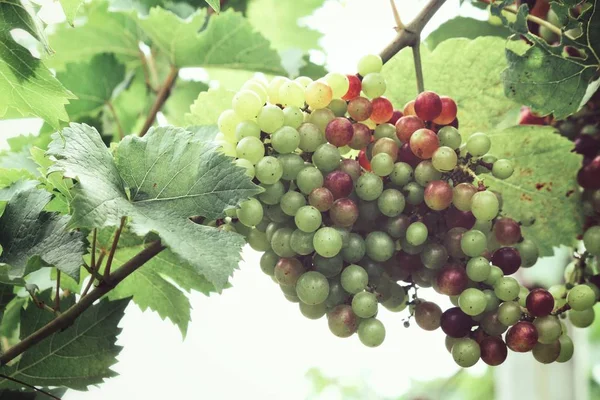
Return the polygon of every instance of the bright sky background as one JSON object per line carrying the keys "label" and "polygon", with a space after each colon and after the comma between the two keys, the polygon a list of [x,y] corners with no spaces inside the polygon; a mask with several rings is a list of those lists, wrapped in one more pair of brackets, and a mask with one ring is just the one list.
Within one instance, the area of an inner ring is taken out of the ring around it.
{"label": "bright sky background", "polygon": [[[348,339],[338,339],[329,332],[325,318],[317,321],[308,320],[299,313],[298,306],[285,300],[277,285],[261,272],[258,265],[260,254],[247,248],[243,255],[244,259],[232,280],[233,288],[209,298],[198,294],[191,295],[192,318],[185,341],[176,327],[169,322],[163,322],[153,311],[142,312],[132,303],[121,323],[123,330],[117,343],[124,347],[114,368],[120,375],[87,392],[68,391],[65,400],[198,398],[215,400],[224,399],[280,399],[293,400],[306,398],[309,388],[305,373],[313,366],[334,377],[362,377],[381,395],[398,396],[409,388],[411,380],[425,380],[454,374],[458,369],[444,347],[444,334],[440,331],[426,332],[413,325],[407,329],[401,325],[405,314],[393,314],[384,309],[378,314],[387,327],[387,340],[377,349],[368,349],[361,345],[356,335]],[[357,60],[364,54],[380,52],[394,36],[394,23],[388,0],[329,0],[325,6],[304,22],[324,32],[322,43],[331,71],[354,72]],[[21,120],[17,123],[0,120],[0,149],[8,135],[36,132],[40,124],[37,120]],[[459,14],[458,0],[449,0],[425,29],[424,36],[444,21]],[[398,6],[405,23],[418,13],[425,1],[399,0]],[[442,307],[450,306],[449,302],[432,292],[420,291],[421,296],[437,301]],[[323,399],[337,399],[336,393],[328,393]],[[484,370],[481,361],[472,371]],[[471,16],[478,10],[470,10]]]}

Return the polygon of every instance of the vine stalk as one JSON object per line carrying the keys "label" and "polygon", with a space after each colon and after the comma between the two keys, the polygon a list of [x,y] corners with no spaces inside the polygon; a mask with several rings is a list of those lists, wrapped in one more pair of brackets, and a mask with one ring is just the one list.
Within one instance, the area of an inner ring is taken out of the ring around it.
{"label": "vine stalk", "polygon": [[151,108],[146,120],[139,134],[140,137],[143,137],[154,123],[157,115],[164,105],[170,94],[171,90],[175,83],[179,72],[178,68],[172,65],[168,75],[159,90],[155,101]]}

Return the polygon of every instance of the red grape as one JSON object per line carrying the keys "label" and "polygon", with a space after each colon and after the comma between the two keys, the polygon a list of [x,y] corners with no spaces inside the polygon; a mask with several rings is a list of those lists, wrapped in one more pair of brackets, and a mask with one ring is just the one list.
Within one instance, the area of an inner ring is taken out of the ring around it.
{"label": "red grape", "polygon": [[387,122],[393,125],[395,125],[398,120],[403,116],[403,113],[399,110],[394,110],[392,116]]}
{"label": "red grape", "polygon": [[586,134],[582,134],[577,137],[574,142],[574,151],[579,154],[589,157],[593,157],[600,152],[600,140],[596,138],[592,135]]}
{"label": "red grape", "polygon": [[491,366],[496,366],[502,364],[506,360],[508,351],[507,352],[507,347],[503,340],[499,337],[494,336],[490,336],[485,338],[480,342],[481,358],[485,363]]}
{"label": "red grape", "polygon": [[456,227],[449,230],[446,234],[444,240],[444,244],[450,256],[458,259],[463,258],[466,256],[462,250],[461,243],[462,237],[464,233],[467,229],[460,227]]}
{"label": "red grape", "polygon": [[527,107],[522,107],[520,112],[519,123],[521,125],[547,125],[545,118],[536,115]]}
{"label": "red grape", "polygon": [[419,94],[416,98],[414,108],[417,116],[423,120],[428,121],[432,121],[440,115],[442,111],[442,102],[440,98],[436,93],[430,91],[426,91]]}
{"label": "red grape", "polygon": [[397,158],[399,149],[398,146],[394,140],[386,137],[379,139],[375,142],[371,151],[372,157],[380,153],[387,153],[395,162]]}
{"label": "red grape", "polygon": [[412,100],[405,104],[403,111],[404,116],[411,115],[415,115],[416,117],[415,106],[415,102],[416,101]]}
{"label": "red grape", "polygon": [[342,96],[343,101],[344,100],[351,100],[359,96],[362,88],[362,84],[360,79],[355,75],[347,75],[348,80],[349,82],[349,86],[348,90],[344,96]]}
{"label": "red grape", "polygon": [[355,160],[351,159],[343,159],[340,165],[339,170],[346,173],[351,177],[353,181],[359,178],[359,177],[361,173],[361,168],[359,162]]}
{"label": "red grape", "polygon": [[428,207],[434,210],[438,211],[443,210],[449,207],[452,202],[453,191],[451,187],[447,182],[441,180],[438,180],[428,183],[424,191],[424,200]]}
{"label": "red grape", "polygon": [[337,306],[327,314],[328,324],[334,334],[340,337],[348,337],[355,333],[358,327],[358,319],[352,310],[351,306],[342,304]]}
{"label": "red grape", "polygon": [[435,151],[439,148],[439,140],[437,135],[432,131],[428,129],[418,129],[410,138],[410,147],[413,153],[418,157],[422,159],[430,159]]}
{"label": "red grape", "polygon": [[440,327],[440,322],[442,313],[441,309],[436,303],[430,302],[424,301],[426,302],[421,302],[416,305],[414,311],[414,317],[416,322],[418,326],[425,330],[430,331],[435,330]]}
{"label": "red grape", "polygon": [[499,218],[495,223],[493,228],[496,239],[500,244],[505,245],[511,245],[517,243],[521,238],[521,230],[520,226],[516,221],[511,218]]}
{"label": "red grape", "polygon": [[422,161],[411,151],[409,143],[404,143],[400,148],[398,155],[398,159],[399,161],[404,162],[412,166],[414,168]]}
{"label": "red grape", "polygon": [[334,202],[329,211],[329,215],[334,224],[343,227],[347,227],[351,226],[355,223],[359,216],[359,210],[355,202],[348,198],[339,198]]}
{"label": "red grape", "polygon": [[524,321],[520,321],[511,327],[506,334],[506,345],[512,350],[516,352],[527,352],[533,349],[538,340],[538,332],[534,325],[530,322]]}
{"label": "red grape", "polygon": [[553,310],[555,301],[553,295],[546,290],[539,288],[531,290],[526,299],[526,305],[527,309],[531,315],[538,317],[546,316],[550,314]]}
{"label": "red grape", "polygon": [[586,165],[580,169],[577,176],[577,180],[580,186],[581,186],[585,189],[592,190],[600,189],[600,156],[598,156],[593,159]]}
{"label": "red grape", "polygon": [[294,258],[282,258],[276,263],[274,271],[274,275],[276,279],[279,284],[284,285],[290,286],[295,285],[298,279],[305,271],[304,267],[298,259]]}
{"label": "red grape", "polygon": [[433,120],[434,123],[440,125],[446,125],[451,123],[456,118],[457,110],[457,106],[453,99],[449,97],[445,96],[439,96],[442,104],[442,109],[440,115]]}
{"label": "red grape", "polygon": [[503,273],[506,275],[510,275],[516,272],[519,268],[521,264],[521,258],[518,250],[512,247],[503,247],[494,251],[492,255],[491,260],[492,264],[502,269]]}
{"label": "red grape", "polygon": [[361,97],[357,97],[349,101],[348,106],[348,115],[356,121],[365,121],[370,117],[373,110],[373,106],[371,102],[367,98]]}
{"label": "red grape", "polygon": [[454,307],[445,311],[441,316],[440,324],[444,333],[449,336],[455,338],[461,338],[467,335],[471,330],[473,320],[458,307]]}
{"label": "red grape", "polygon": [[465,269],[458,265],[453,265],[451,264],[444,267],[438,272],[437,281],[437,287],[439,292],[448,296],[455,296],[461,294],[468,284],[468,278]]}
{"label": "red grape", "polygon": [[447,211],[444,216],[446,224],[449,229],[457,227],[461,227],[466,229],[470,229],[475,225],[476,219],[471,211],[462,211],[452,206]]}
{"label": "red grape", "polygon": [[326,127],[326,137],[329,143],[330,143],[337,147],[342,147],[350,143],[353,137],[354,132],[352,124],[347,118],[339,117],[335,118],[328,123]]}
{"label": "red grape", "polygon": [[353,123],[353,131],[354,131],[352,139],[349,145],[352,149],[359,150],[364,149],[371,141],[372,134],[370,129],[365,125],[361,123]]}
{"label": "red grape", "polygon": [[353,189],[354,184],[351,176],[345,172],[339,171],[333,171],[328,174],[325,178],[323,186],[328,189],[332,194],[334,199],[336,200],[340,198],[349,196]]}
{"label": "red grape", "polygon": [[365,169],[367,171],[371,171],[371,166],[366,154],[366,152],[363,148],[362,150],[360,150],[358,155],[357,158],[361,167]]}
{"label": "red grape", "polygon": [[393,115],[394,110],[391,102],[387,98],[379,97],[372,100],[372,112],[370,116],[371,119],[374,123],[379,124],[387,122]]}
{"label": "red grape", "polygon": [[320,187],[312,190],[308,198],[309,204],[316,208],[321,212],[329,210],[332,205],[334,201],[334,197],[330,190],[324,187]]}
{"label": "red grape", "polygon": [[410,115],[401,117],[395,124],[396,130],[396,134],[399,140],[405,143],[409,142],[410,138],[414,132],[420,129],[425,128],[425,124],[422,120],[415,116]]}

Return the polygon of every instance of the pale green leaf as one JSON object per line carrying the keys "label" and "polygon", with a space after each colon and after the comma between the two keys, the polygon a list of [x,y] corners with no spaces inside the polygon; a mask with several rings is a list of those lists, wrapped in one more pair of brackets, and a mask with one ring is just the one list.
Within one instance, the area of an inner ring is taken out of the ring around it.
{"label": "pale green leaf", "polygon": [[235,92],[223,89],[211,89],[206,92],[201,92],[197,99],[192,105],[190,109],[190,113],[186,114],[185,119],[188,125],[203,125],[216,124],[221,113],[225,110],[231,108],[232,100]]}
{"label": "pale green leaf", "polygon": [[510,30],[502,26],[493,25],[488,20],[479,20],[472,18],[458,16],[443,23],[434,31],[428,35],[425,42],[431,51],[443,41],[453,38],[458,38],[475,39],[481,36],[495,36],[503,38],[507,38],[511,34]]}
{"label": "pale green leaf", "polygon": [[208,85],[202,82],[188,81],[178,81],[162,110],[170,124],[178,126],[182,126],[185,125],[184,115],[189,111],[191,105],[198,97],[200,93],[208,90]]}
{"label": "pale green leaf", "polygon": [[73,22],[84,0],[59,0],[64,13],[66,17],[68,23],[73,26]]}

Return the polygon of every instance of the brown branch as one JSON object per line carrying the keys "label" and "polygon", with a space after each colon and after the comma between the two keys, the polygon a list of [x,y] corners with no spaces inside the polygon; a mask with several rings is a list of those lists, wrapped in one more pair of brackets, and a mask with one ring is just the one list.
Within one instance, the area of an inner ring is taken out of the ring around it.
{"label": "brown branch", "polygon": [[125,225],[126,217],[122,217],[120,222],[120,226],[117,228],[112,244],[104,272],[104,279],[105,281],[110,279],[110,275],[112,263],[118,244],[120,237],[122,231]]}
{"label": "brown branch", "polygon": [[179,70],[175,66],[171,66],[170,72],[159,90],[155,101],[150,110],[147,118],[139,134],[140,137],[143,137],[154,123],[156,116],[163,106],[168,98],[171,90],[175,82],[178,75]]}
{"label": "brown branch", "polygon": [[416,76],[418,93],[421,93],[425,91],[424,84],[424,79],[423,75],[421,58],[420,51],[420,40],[417,40],[417,42],[412,48],[413,55],[413,59],[414,63]]}
{"label": "brown branch", "polygon": [[98,261],[95,267],[93,266],[88,268],[84,263],[84,266],[91,276],[84,290],[81,295],[82,298],[88,293],[95,279],[101,282],[105,279],[99,274],[99,269],[103,261],[104,257],[106,253],[102,251],[99,256]]}
{"label": "brown branch", "polygon": [[0,365],[5,365],[12,360],[36,344],[47,338],[53,334],[68,327],[84,312],[96,301],[106,294],[145,263],[165,249],[160,241],[154,241],[147,247],[132,258],[111,274],[108,282],[101,282],[95,289],[85,296],[77,303],[52,321],[36,331],[9,349],[0,356]]}
{"label": "brown branch", "polygon": [[61,271],[57,269],[56,291],[55,302],[54,311],[56,312],[60,311],[60,287]]}
{"label": "brown branch", "polygon": [[62,399],[42,389],[36,387],[20,380],[8,376],[3,374],[0,374],[0,378],[4,378],[19,384],[34,390],[35,391],[43,394],[53,399],[57,400],[61,400]]}
{"label": "brown branch", "polygon": [[124,131],[121,124],[120,120],[112,103],[112,101],[107,101],[106,105],[107,105],[110,111],[113,116],[113,118],[117,127],[117,131],[119,135],[120,139],[123,139],[125,135]]}

